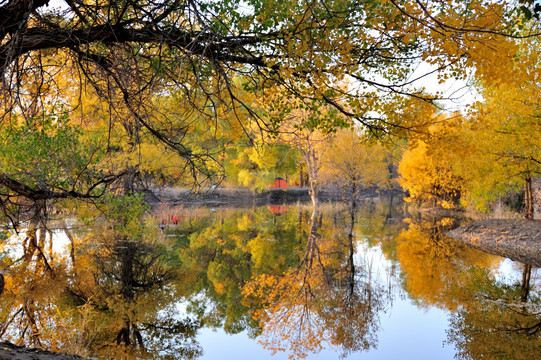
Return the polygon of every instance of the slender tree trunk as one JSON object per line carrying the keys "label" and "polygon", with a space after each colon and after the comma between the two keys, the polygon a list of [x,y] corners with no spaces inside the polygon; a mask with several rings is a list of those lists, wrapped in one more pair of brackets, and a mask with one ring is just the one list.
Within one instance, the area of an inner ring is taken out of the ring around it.
{"label": "slender tree trunk", "polygon": [[317,185],[315,181],[310,180],[310,188],[309,192],[313,205],[313,206],[317,208],[319,205],[319,194]]}
{"label": "slender tree trunk", "polygon": [[530,176],[529,176],[524,180],[526,180],[524,188],[525,196],[525,218],[528,219],[533,219],[534,212],[533,207],[532,183],[532,180]]}
{"label": "slender tree trunk", "polygon": [[352,222],[354,219],[355,213],[357,210],[357,199],[358,201],[357,194],[357,186],[356,179],[354,178],[351,184],[351,198],[350,207],[352,218]]}
{"label": "slender tree trunk", "polygon": [[351,215],[351,222],[348,235],[348,248],[349,252],[347,262],[347,278],[348,298],[352,298],[354,293],[355,285],[355,272],[354,255],[353,234],[353,230],[355,218],[354,212],[352,210]]}
{"label": "slender tree trunk", "polygon": [[522,280],[521,287],[521,298],[522,302],[526,302],[527,301],[530,290],[530,283],[532,266],[530,265],[524,264]]}
{"label": "slender tree trunk", "polygon": [[124,194],[127,195],[134,194],[136,189],[136,168],[132,166],[129,166],[126,172],[126,174],[124,178],[123,186]]}
{"label": "slender tree trunk", "polygon": [[62,228],[63,228],[66,235],[70,242],[70,257],[72,265],[72,266],[75,270],[76,266],[75,251],[75,239],[72,234],[68,227],[67,223],[64,220],[62,223]]}
{"label": "slender tree trunk", "polygon": [[318,179],[317,173],[318,169],[316,164],[317,160],[315,156],[315,152],[313,150],[308,153],[307,164],[309,178],[309,182],[310,188],[309,193],[311,197],[312,202],[315,208],[317,208],[319,204],[319,193],[318,184],[317,177]]}

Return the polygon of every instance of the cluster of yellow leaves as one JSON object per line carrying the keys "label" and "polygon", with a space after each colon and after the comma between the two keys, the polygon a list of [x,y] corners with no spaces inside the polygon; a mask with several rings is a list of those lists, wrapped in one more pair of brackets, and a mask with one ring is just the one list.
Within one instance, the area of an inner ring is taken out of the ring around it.
{"label": "cluster of yellow leaves", "polygon": [[451,164],[448,163],[448,159],[442,157],[437,153],[431,153],[431,146],[420,140],[415,146],[406,150],[403,155],[399,165],[398,171],[400,175],[399,181],[403,188],[409,192],[409,196],[406,200],[434,206],[440,206],[446,208],[452,208],[458,205],[463,186],[462,180],[453,172]]}
{"label": "cluster of yellow leaves", "polygon": [[541,127],[537,117],[540,101],[538,80],[540,76],[538,67],[534,65],[539,57],[536,51],[531,51],[529,46],[536,44],[536,40],[517,42],[521,50],[516,62],[509,69],[508,80],[495,82],[485,79],[481,91],[485,99],[473,105],[472,111],[464,116],[458,114],[440,115],[437,125],[430,127],[430,135],[411,142],[400,164],[401,183],[410,193],[412,200],[448,207],[456,206],[459,197],[463,205],[475,205],[478,209],[488,211],[495,199],[509,191],[515,191],[521,188],[527,180],[541,173],[539,140],[541,136]]}

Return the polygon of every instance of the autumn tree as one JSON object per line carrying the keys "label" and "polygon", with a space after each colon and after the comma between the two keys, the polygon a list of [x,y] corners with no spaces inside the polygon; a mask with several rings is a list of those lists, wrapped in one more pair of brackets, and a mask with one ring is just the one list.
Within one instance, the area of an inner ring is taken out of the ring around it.
{"label": "autumn tree", "polygon": [[398,166],[399,182],[408,193],[408,201],[416,202],[423,205],[438,206],[445,208],[453,208],[459,206],[467,182],[454,167],[456,159],[453,155],[459,152],[459,147],[451,141],[459,137],[454,127],[462,118],[460,114],[443,114],[438,116],[438,123],[429,127],[426,133],[419,137],[415,136],[410,139],[408,147],[403,153]]}
{"label": "autumn tree", "polygon": [[319,206],[319,193],[321,186],[320,172],[325,154],[325,150],[328,146],[332,138],[332,134],[335,129],[341,127],[346,127],[350,124],[341,114],[331,107],[327,106],[311,106],[290,96],[285,91],[277,93],[266,101],[258,104],[263,111],[264,116],[273,124],[275,129],[268,137],[268,141],[277,144],[284,144],[297,150],[308,177],[309,192],[314,206]]}
{"label": "autumn tree", "polygon": [[538,54],[525,49],[521,57],[522,61],[514,70],[515,77],[512,84],[485,85],[483,92],[486,101],[477,104],[475,112],[471,114],[469,121],[464,123],[464,127],[460,134],[464,151],[457,154],[456,171],[469,180],[469,201],[482,209],[487,209],[494,200],[509,191],[523,189],[525,205],[524,214],[526,218],[533,218],[533,200],[531,184],[532,178],[541,175],[541,155],[538,140],[541,136],[541,128],[539,120],[539,97],[538,70],[531,65],[538,61]]}
{"label": "autumn tree", "polygon": [[[384,133],[394,128],[411,129],[417,127],[416,121],[405,121],[404,104],[418,101],[433,102],[439,95],[426,95],[411,76],[423,60],[442,71],[442,79],[451,75],[462,76],[465,68],[477,66],[480,73],[496,74],[483,65],[488,54],[496,48],[499,60],[509,62],[515,50],[510,37],[534,35],[525,15],[535,13],[534,3],[524,2],[519,13],[514,4],[503,1],[476,1],[467,5],[454,1],[425,5],[412,1],[401,3],[390,1],[352,2],[340,0],[316,2],[301,1],[280,5],[257,0],[216,2],[168,1],[157,3],[133,1],[93,3],[66,1],[56,10],[47,7],[49,0],[32,1],[10,0],[0,4],[0,73],[2,77],[2,127],[12,127],[8,119],[14,114],[29,119],[44,111],[49,102],[65,104],[66,97],[92,89],[110,112],[109,125],[121,125],[126,131],[123,143],[138,143],[143,137],[151,137],[186,161],[189,169],[205,169],[201,161],[214,157],[210,147],[198,148],[187,145],[184,129],[170,126],[174,117],[188,119],[207,119],[209,125],[221,122],[225,113],[233,121],[241,124],[246,113],[257,120],[263,130],[268,125],[241,96],[247,90],[259,97],[269,96],[279,86],[314,111],[324,103],[376,133]],[[2,173],[1,186],[24,197],[37,197],[40,190],[16,175]],[[174,92],[182,95],[186,111],[180,114],[156,113],[156,100]],[[81,198],[81,193],[63,189],[59,193],[42,193],[49,197]],[[71,80],[69,88],[61,85],[60,78],[69,72]],[[128,163],[121,173],[130,176],[132,164]],[[110,126],[102,137],[106,139],[115,126]],[[246,80],[240,83],[233,80],[240,75]],[[517,23],[523,28],[519,33],[516,28]]]}
{"label": "autumn tree", "polygon": [[391,170],[392,165],[390,152],[379,142],[371,140],[366,136],[358,133],[358,129],[352,128],[337,130],[322,156],[322,177],[324,182],[329,186],[335,187],[343,191],[344,199],[357,199],[363,189],[373,188],[388,189],[392,187]]}
{"label": "autumn tree", "polygon": [[528,49],[538,40],[523,40],[520,44],[521,51],[517,56],[518,61],[507,69],[510,75],[505,81],[484,80],[479,83],[479,89],[485,99],[474,104],[471,111],[463,114],[440,115],[440,124],[430,126],[430,135],[410,142],[410,149],[406,151],[400,165],[402,184],[409,192],[412,199],[422,202],[429,201],[448,207],[458,205],[458,199],[464,205],[473,205],[478,209],[485,211],[489,210],[496,199],[510,192],[523,190],[525,202],[525,217],[533,218],[533,202],[531,184],[531,179],[541,174],[539,147],[536,140],[540,137],[538,106],[539,98],[536,80],[539,76],[538,71],[533,64],[537,62],[538,54]]}
{"label": "autumn tree", "polygon": [[235,143],[235,145],[228,148],[224,162],[225,175],[235,184],[239,184],[257,190],[267,189],[268,187],[276,177],[284,177],[291,180],[299,167],[300,156],[298,150],[288,144],[282,143],[274,143],[266,141],[260,143],[255,141],[249,142],[243,139]]}

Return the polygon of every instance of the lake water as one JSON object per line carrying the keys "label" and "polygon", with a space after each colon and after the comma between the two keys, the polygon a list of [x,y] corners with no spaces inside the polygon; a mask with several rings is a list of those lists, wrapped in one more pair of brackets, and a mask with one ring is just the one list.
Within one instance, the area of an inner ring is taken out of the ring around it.
{"label": "lake water", "polygon": [[406,215],[403,204],[384,198],[365,200],[355,212],[340,204],[326,204],[316,211],[306,204],[262,206],[247,209],[223,209],[168,207],[158,208],[142,227],[134,227],[132,237],[119,233],[106,224],[69,223],[55,230],[37,232],[34,247],[25,232],[4,239],[0,265],[7,283],[0,299],[0,335],[2,340],[100,358],[136,359],[140,358],[187,359],[403,359],[534,359],[541,354],[539,331],[541,327],[539,279],[537,269],[472,249],[444,235],[463,220]]}

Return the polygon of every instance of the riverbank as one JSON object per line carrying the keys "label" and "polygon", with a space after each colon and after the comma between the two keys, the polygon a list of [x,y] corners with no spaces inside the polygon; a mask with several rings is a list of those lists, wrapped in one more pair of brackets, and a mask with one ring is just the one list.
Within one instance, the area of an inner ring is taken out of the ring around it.
{"label": "riverbank", "polygon": [[0,342],[0,359],[5,360],[83,360],[85,359],[79,356],[59,353],[34,348],[30,348],[22,346],[18,346],[8,342]]}
{"label": "riverbank", "polygon": [[[308,187],[290,187],[286,189],[273,188],[258,192],[247,189],[237,188],[218,188],[201,191],[195,191],[190,189],[165,187],[165,188],[150,188],[145,195],[145,199],[151,206],[162,204],[173,205],[171,206],[182,205],[187,207],[200,206],[215,207],[234,206],[239,208],[256,206],[268,204],[279,204],[301,202],[311,202]],[[345,197],[333,189],[321,189],[319,192],[319,200],[323,202],[328,201],[341,201]],[[368,190],[363,192],[361,197],[373,197],[381,195],[393,195],[402,194],[402,192],[396,191],[387,191],[378,193],[374,190]]]}
{"label": "riverbank", "polygon": [[297,201],[306,202],[310,201],[309,188],[294,187],[287,189],[269,189],[262,192],[255,192],[248,189],[234,188],[218,188],[202,191],[194,191],[190,189],[178,188],[154,188],[149,190],[145,195],[145,200],[152,205],[162,204],[192,206],[207,206],[211,207],[252,205],[255,204],[263,204],[271,202],[293,202]]}
{"label": "riverbank", "polygon": [[509,219],[487,219],[468,224],[453,230],[448,233],[450,237],[463,242],[472,247],[488,253],[501,256],[527,264],[536,267],[541,267],[541,220]]}

